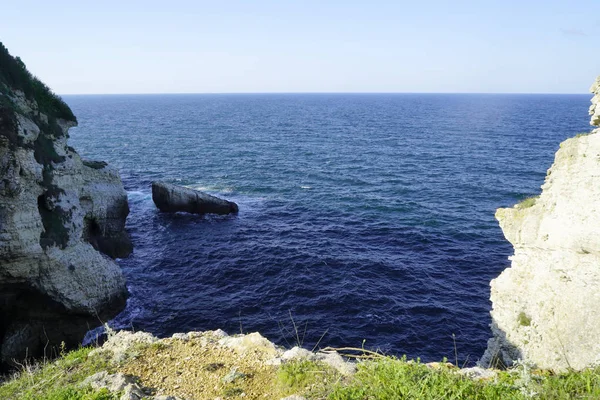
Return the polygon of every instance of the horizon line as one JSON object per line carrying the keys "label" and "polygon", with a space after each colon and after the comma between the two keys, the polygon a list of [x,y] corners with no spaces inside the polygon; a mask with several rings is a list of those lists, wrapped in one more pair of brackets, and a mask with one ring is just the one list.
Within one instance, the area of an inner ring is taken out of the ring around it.
{"label": "horizon line", "polygon": [[274,91],[272,92],[159,92],[137,93],[56,93],[60,96],[129,96],[156,95],[257,95],[286,94],[336,94],[362,94],[366,95],[377,94],[437,94],[452,95],[456,94],[467,95],[589,95],[589,93],[543,92],[386,92],[382,91],[364,92],[293,92],[294,91],[286,92],[283,91],[279,92]]}

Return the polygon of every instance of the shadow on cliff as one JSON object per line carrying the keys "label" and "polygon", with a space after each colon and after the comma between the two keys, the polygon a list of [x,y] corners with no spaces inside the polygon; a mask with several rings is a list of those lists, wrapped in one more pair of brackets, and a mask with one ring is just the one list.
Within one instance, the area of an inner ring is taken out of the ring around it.
{"label": "shadow on cliff", "polygon": [[507,338],[506,332],[498,327],[496,323],[492,319],[491,328],[493,337],[488,340],[488,346],[485,352],[479,362],[480,366],[487,368],[506,369],[514,365],[515,361],[524,359],[524,355],[520,349]]}
{"label": "shadow on cliff", "polygon": [[[101,324],[104,319],[110,318],[110,314],[100,314],[94,317],[87,314],[81,314],[70,312],[61,304],[42,294],[34,288],[24,284],[16,285],[0,285],[0,303],[4,307],[0,309],[0,338],[2,338],[2,354],[3,358],[0,363],[0,373],[5,372],[31,361],[35,358],[51,359],[59,355],[62,350],[79,346],[83,336],[90,328]],[[106,309],[122,309],[127,299],[123,296],[118,298],[110,298],[110,306]]]}

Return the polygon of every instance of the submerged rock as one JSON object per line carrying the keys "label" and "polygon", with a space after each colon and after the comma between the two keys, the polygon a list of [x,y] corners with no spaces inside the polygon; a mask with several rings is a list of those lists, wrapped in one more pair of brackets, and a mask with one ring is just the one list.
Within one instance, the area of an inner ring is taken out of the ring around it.
{"label": "submerged rock", "polygon": [[78,124],[68,106],[28,72],[20,60],[13,59],[0,43],[0,227],[0,364],[33,356],[57,354],[52,348],[64,342],[67,347],[78,345],[86,331],[118,313],[124,305],[127,293],[124,278],[119,267],[110,257],[122,257],[131,253],[131,244],[124,227],[128,212],[127,197],[117,171],[103,163],[86,164],[67,142],[69,128]]}
{"label": "submerged rock", "polygon": [[[517,360],[545,369],[560,371],[571,369],[580,370],[600,362],[600,134],[600,128],[590,134],[569,139],[561,144],[552,166],[549,170],[540,196],[510,208],[497,210],[496,216],[507,239],[513,244],[515,252],[511,259],[512,265],[491,282],[492,318],[493,336],[481,361],[484,366],[511,365]],[[596,118],[598,110],[593,110],[592,124],[600,123]],[[597,100],[600,88],[593,86]]]}
{"label": "submerged rock", "polygon": [[224,215],[238,212],[238,208],[237,204],[196,190],[164,182],[152,182],[152,197],[155,204],[162,212],[186,212],[196,214],[202,214],[211,213]]}

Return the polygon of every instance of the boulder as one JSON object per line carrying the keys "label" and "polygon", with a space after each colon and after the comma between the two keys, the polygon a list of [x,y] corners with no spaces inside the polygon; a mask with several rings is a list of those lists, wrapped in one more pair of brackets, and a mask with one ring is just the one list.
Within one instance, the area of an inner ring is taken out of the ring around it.
{"label": "boulder", "polygon": [[155,204],[161,212],[186,212],[196,214],[203,214],[210,213],[223,215],[238,212],[238,208],[237,204],[202,192],[185,187],[164,182],[152,182],[152,197]]}

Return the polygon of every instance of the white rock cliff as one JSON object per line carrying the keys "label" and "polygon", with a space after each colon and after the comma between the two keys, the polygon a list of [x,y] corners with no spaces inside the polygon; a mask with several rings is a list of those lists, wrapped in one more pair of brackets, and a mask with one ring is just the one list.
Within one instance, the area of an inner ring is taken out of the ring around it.
{"label": "white rock cliff", "polygon": [[[128,212],[127,197],[117,171],[100,162],[84,162],[73,149],[67,146],[68,129],[77,123],[67,106],[63,104],[71,118],[67,119],[54,115],[50,95],[42,90],[46,102],[44,112],[33,94],[28,95],[7,83],[11,75],[0,70],[0,182],[0,364],[41,354],[64,342],[68,346],[77,345],[88,329],[98,325],[122,309],[127,295],[124,278],[118,265],[110,257],[126,257],[131,251],[131,244],[123,226]],[[7,65],[6,50],[0,45],[4,63],[1,67]],[[29,76],[23,65],[21,83]]]}
{"label": "white rock cliff", "polygon": [[600,126],[600,75],[591,87],[590,90],[594,95],[591,101],[593,103],[590,107],[589,113],[591,116],[591,125]]}
{"label": "white rock cliff", "polygon": [[[600,362],[600,128],[587,135],[579,135],[563,142],[556,154],[554,163],[549,170],[540,196],[510,208],[496,210],[496,215],[505,236],[514,246],[514,255],[510,258],[512,265],[491,282],[492,320],[493,336],[481,361],[485,365],[510,365],[519,359],[543,369],[562,371],[569,369],[579,370]],[[594,94],[590,111],[592,125],[600,126],[600,77],[591,89]]]}

